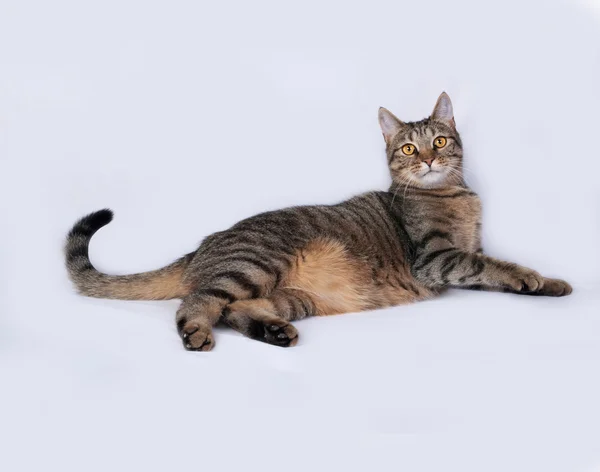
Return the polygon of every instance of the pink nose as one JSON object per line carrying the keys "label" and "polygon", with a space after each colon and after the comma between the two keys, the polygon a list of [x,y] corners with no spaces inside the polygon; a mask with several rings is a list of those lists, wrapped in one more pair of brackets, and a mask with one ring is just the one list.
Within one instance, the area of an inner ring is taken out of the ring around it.
{"label": "pink nose", "polygon": [[432,162],[433,162],[435,158],[428,158],[423,160],[430,168],[432,164]]}

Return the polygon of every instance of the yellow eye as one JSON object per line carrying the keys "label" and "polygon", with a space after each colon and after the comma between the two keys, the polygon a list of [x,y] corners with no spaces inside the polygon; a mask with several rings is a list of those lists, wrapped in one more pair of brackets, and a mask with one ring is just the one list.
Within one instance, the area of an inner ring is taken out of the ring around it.
{"label": "yellow eye", "polygon": [[402,146],[402,151],[404,154],[409,156],[414,154],[415,152],[415,146],[411,144],[404,144],[406,145]]}
{"label": "yellow eye", "polygon": [[447,139],[441,135],[434,140],[434,147],[439,148],[437,149],[443,148],[447,143]]}

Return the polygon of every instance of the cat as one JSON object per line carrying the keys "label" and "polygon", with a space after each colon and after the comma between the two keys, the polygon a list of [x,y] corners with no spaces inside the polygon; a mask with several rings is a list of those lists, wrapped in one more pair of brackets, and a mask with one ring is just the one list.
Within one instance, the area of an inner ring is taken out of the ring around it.
{"label": "cat", "polygon": [[66,245],[66,265],[71,279],[80,293],[92,297],[133,300],[183,299],[176,315],[176,326],[187,350],[208,351],[215,346],[212,327],[220,321],[250,338],[278,346],[295,346],[299,333],[290,322],[308,317],[365,311],[427,299],[438,294],[448,287],[500,291],[532,295],[563,296],[572,293],[571,285],[562,280],[546,278],[533,270],[484,255],[481,245],[481,200],[464,182],[462,168],[462,142],[456,128],[451,100],[446,93],[441,93],[430,117],[416,122],[402,122],[385,108],[379,108],[379,121],[386,146],[387,161],[392,180],[389,191],[372,191],[334,205],[300,206],[259,214],[205,238],[197,250],[158,270],[132,275],[116,276],[99,273],[90,262],[87,249],[92,235],[112,220],[112,212],[106,208],[81,218],[68,234]]}

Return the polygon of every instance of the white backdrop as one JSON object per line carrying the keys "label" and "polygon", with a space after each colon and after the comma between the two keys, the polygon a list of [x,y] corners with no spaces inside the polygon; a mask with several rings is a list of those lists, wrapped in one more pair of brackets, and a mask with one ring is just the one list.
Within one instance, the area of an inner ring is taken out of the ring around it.
{"label": "white backdrop", "polygon": [[[7,471],[206,470],[546,471],[589,472],[600,470],[600,248],[600,119],[600,5],[590,2],[506,0],[502,2],[438,1],[225,1],[221,2],[108,0],[101,2],[2,0],[0,9],[0,200],[2,207],[0,355],[0,468]],[[251,341],[227,329],[218,329],[212,353],[185,353],[173,325],[177,302],[120,302],[85,299],[74,295],[63,269],[62,240],[75,219],[90,211],[110,206],[116,220],[93,239],[90,256],[98,268],[115,274],[154,269],[193,249],[203,237],[257,212],[295,204],[332,203],[369,189],[386,189],[389,183],[376,109],[383,105],[407,121],[428,115],[442,89],[450,94],[465,145],[467,178],[484,202],[484,245],[488,252],[570,281],[576,290],[571,297],[557,299],[452,291],[438,299],[413,306],[299,322],[300,344],[287,350]]]}

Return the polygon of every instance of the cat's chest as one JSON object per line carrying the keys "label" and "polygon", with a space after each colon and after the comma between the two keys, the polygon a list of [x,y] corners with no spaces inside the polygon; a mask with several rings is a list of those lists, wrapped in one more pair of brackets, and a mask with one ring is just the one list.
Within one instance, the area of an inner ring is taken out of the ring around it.
{"label": "cat's chest", "polygon": [[446,214],[449,225],[449,232],[451,235],[455,246],[468,252],[474,252],[480,249],[481,243],[481,203],[479,197],[475,194],[456,198],[449,202],[442,208],[442,212]]}
{"label": "cat's chest", "polygon": [[419,241],[431,234],[435,234],[436,230],[449,238],[454,246],[468,252],[475,252],[481,248],[481,203],[479,197],[475,194],[470,192],[455,196],[438,196],[424,197],[416,206],[417,211],[412,213],[412,218],[415,235],[414,240]]}

